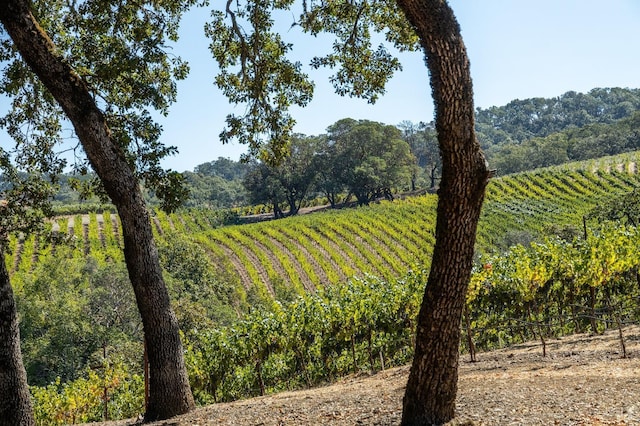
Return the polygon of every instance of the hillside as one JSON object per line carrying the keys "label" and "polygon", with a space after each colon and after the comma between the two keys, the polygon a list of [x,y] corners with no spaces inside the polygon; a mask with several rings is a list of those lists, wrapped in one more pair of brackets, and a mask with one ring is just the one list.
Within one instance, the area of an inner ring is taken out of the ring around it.
{"label": "hillside", "polygon": [[[156,211],[153,220],[165,277],[185,341],[185,355],[193,391],[200,405],[332,383],[348,374],[385,370],[410,361],[415,318],[426,277],[433,239],[436,195],[425,195],[363,208],[328,211],[274,221],[215,228],[217,212],[193,209],[169,215]],[[638,323],[638,230],[621,224],[604,226],[590,218],[587,238],[581,226],[584,215],[599,206],[606,206],[638,187],[637,153],[492,179],[478,235],[478,268],[473,272],[463,327],[462,352],[500,348],[538,338],[551,354],[553,337]],[[123,262],[121,229],[115,214],[105,213],[60,217],[50,226],[54,244],[47,244],[48,235],[12,241],[8,262],[20,312],[25,364],[43,424],[101,419],[104,389],[110,389],[109,415],[120,419],[141,412],[141,327]]]}
{"label": "hillside", "polygon": [[[640,326],[635,326],[624,329],[625,342],[628,358],[621,358],[617,329],[596,336],[580,334],[548,342],[549,355],[543,359],[539,343],[528,343],[501,350],[479,354],[478,361],[474,363],[461,359],[457,412],[458,416],[450,425],[578,425],[631,425],[640,423]],[[295,392],[284,392],[268,396],[202,407],[192,413],[166,421],[149,424],[155,426],[208,425],[248,426],[253,425],[378,425],[398,425],[401,414],[401,402],[408,371],[408,365],[371,375],[351,376],[329,386]],[[122,426],[135,424],[135,420],[99,423],[103,426]]]}
{"label": "hillside", "polygon": [[[211,229],[216,223],[215,212],[199,209],[191,209],[169,215],[156,210],[154,219],[156,237],[161,244],[173,240],[175,234],[185,236],[203,248],[211,264],[228,283],[256,300],[285,299],[355,276],[374,275],[387,279],[397,278],[416,265],[428,264],[434,239],[436,195],[424,196],[376,204],[364,208],[335,210],[272,221]],[[640,176],[637,169],[640,152],[526,172],[493,179],[489,185],[478,232],[477,252],[482,253],[501,251],[516,243],[534,240],[550,232],[551,227],[581,229],[583,215],[599,205],[640,185]],[[52,230],[70,238],[79,256],[91,254],[101,258],[121,258],[121,237],[117,215],[106,213],[60,217],[52,225]],[[13,241],[8,261],[12,274],[30,271],[52,248],[40,248],[40,239],[32,236],[26,241]]]}
{"label": "hillside", "polygon": [[[278,298],[291,291],[302,292],[341,281],[354,275],[372,274],[388,279],[396,278],[415,265],[428,264],[434,239],[436,195],[427,195],[415,198],[382,203],[364,208],[332,211],[268,222],[222,228],[191,234],[209,252],[214,263],[236,274],[247,292],[258,285],[258,293]],[[580,229],[582,225],[582,216],[608,199],[630,191],[640,183],[636,166],[638,153],[587,162],[576,163],[493,179],[488,186],[486,201],[479,226],[477,250],[481,253],[507,249],[510,244],[539,239],[553,223],[557,227],[569,226]],[[170,219],[158,212],[158,229],[167,228],[161,222]]]}

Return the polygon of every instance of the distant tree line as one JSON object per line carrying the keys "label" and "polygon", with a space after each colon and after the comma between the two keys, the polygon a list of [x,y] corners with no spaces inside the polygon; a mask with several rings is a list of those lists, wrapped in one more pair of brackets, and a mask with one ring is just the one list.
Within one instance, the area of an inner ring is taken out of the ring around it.
{"label": "distant tree line", "polygon": [[[277,165],[256,161],[246,163],[222,157],[183,173],[190,191],[186,206],[207,206],[213,208],[227,208],[259,204],[268,205],[277,216],[296,213],[304,202],[314,197],[324,197],[329,204],[335,206],[351,196],[360,204],[365,204],[378,197],[391,197],[394,190],[414,190],[437,187],[440,179],[441,163],[434,123],[403,121],[396,126],[347,118],[330,125],[325,134],[314,136],[296,134],[290,145],[290,157]],[[598,88],[586,93],[568,92],[558,97],[515,100],[504,106],[476,110],[476,132],[491,167],[501,175],[638,150],[640,143],[640,89]],[[99,202],[96,198],[82,199],[83,190],[93,177],[62,175],[59,181],[60,188],[54,199],[54,206],[83,203],[85,208]],[[146,191],[147,201],[152,205],[160,203],[152,191]],[[83,205],[75,207],[83,213]]]}
{"label": "distant tree line", "polygon": [[[197,166],[194,172],[184,172],[192,192],[188,205],[209,205],[213,207],[231,207],[252,204],[266,204],[272,207],[276,216],[284,215],[283,210],[295,213],[306,198],[322,196],[333,206],[352,196],[362,205],[377,197],[389,197],[393,189],[412,190],[438,187],[441,165],[436,131],[433,123],[403,121],[396,126],[346,118],[330,126],[325,134],[317,136],[296,135],[290,147],[291,156],[278,166],[260,162],[243,163],[224,158]],[[535,98],[513,101],[504,106],[476,110],[476,133],[490,164],[501,175],[543,167],[622,153],[640,149],[640,89],[596,88],[585,94],[571,91],[555,98]]]}
{"label": "distant tree line", "polygon": [[476,108],[476,125],[478,136],[484,150],[489,150],[496,146],[512,144],[517,145],[536,137],[545,137],[569,128],[578,128],[596,123],[607,124],[630,116],[640,108],[640,89],[614,88],[595,88],[585,94],[570,91],[560,96],[551,98],[533,98],[522,100],[514,100],[504,106],[485,109]]}
{"label": "distant tree line", "polygon": [[[428,163],[425,155],[417,159],[413,152],[421,153],[426,151],[419,146],[428,139],[421,136],[427,127],[408,124],[404,133],[398,127],[370,121],[347,118],[339,121],[329,127],[326,134],[316,136],[294,135],[289,147],[289,156],[277,164],[256,160],[246,163],[220,158],[216,161],[197,166],[194,173],[185,173],[187,180],[192,186],[192,203],[197,204],[209,204],[217,207],[242,205],[247,203],[268,205],[276,218],[296,214],[307,199],[324,197],[332,207],[355,198],[357,204],[364,205],[378,198],[394,199],[394,192],[415,189],[419,178],[418,165]],[[411,144],[405,139],[410,130]],[[434,143],[433,148],[437,154],[437,147]]]}
{"label": "distant tree line", "polygon": [[477,134],[492,168],[496,168],[501,175],[570,162],[640,150],[640,134],[637,129],[640,122],[640,89],[606,88],[596,88],[585,94],[571,91],[555,98],[534,98],[523,100],[515,100],[504,106],[485,109],[477,108],[476,123]]}
{"label": "distant tree line", "polygon": [[536,137],[518,144],[509,144],[494,146],[488,150],[488,157],[491,164],[502,175],[575,161],[585,160],[640,150],[640,110],[629,117],[610,123],[593,123],[580,127],[570,127],[557,133],[553,133],[545,137]]}

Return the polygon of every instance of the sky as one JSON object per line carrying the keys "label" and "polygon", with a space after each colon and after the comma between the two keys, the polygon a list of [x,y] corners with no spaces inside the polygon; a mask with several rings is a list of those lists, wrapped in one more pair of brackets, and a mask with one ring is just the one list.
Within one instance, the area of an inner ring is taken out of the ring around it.
{"label": "sky", "polygon": [[[597,87],[617,87],[640,88],[640,0],[484,0],[449,0],[458,20],[470,60],[476,107],[485,108],[504,105],[515,99],[558,96],[568,91],[586,92]],[[208,49],[208,41],[203,34],[203,26],[209,17],[209,9],[192,10],[184,17],[180,32],[181,38],[172,51],[190,63],[191,73],[187,79],[178,83],[178,97],[168,116],[158,118],[164,129],[162,140],[165,144],[177,146],[180,153],[165,160],[163,165],[178,171],[193,170],[195,166],[224,156],[237,161],[246,148],[237,142],[222,145],[217,136],[224,127],[225,117],[231,113],[241,114],[243,107],[231,105],[213,83],[217,68]],[[292,17],[281,25],[286,31],[284,39],[295,43],[292,57],[301,62],[315,82],[315,97],[306,108],[292,108],[292,115],[297,122],[295,132],[311,135],[324,133],[327,127],[343,118],[366,119],[394,125],[406,120],[416,122],[433,120],[433,106],[427,72],[422,52],[400,54],[403,69],[389,83],[385,94],[372,106],[364,100],[336,96],[328,79],[330,71],[313,71],[307,65],[312,56],[328,52],[331,45],[331,37],[314,38],[289,28]],[[5,134],[0,134],[0,143],[4,146],[10,142]]]}

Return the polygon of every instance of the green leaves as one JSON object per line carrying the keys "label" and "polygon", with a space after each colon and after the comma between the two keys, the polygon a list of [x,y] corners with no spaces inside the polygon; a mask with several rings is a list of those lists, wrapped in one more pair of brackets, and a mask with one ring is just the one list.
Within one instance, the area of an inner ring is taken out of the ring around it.
{"label": "green leaves", "polygon": [[[185,197],[180,180],[174,173],[164,171],[160,166],[161,158],[177,153],[175,148],[165,146],[160,140],[161,128],[151,117],[150,109],[166,115],[170,104],[176,100],[176,81],[185,78],[188,72],[187,64],[171,52],[169,44],[177,39],[177,29],[182,14],[197,1],[158,0],[137,2],[124,1],[117,4],[103,0],[83,0],[78,2],[50,2],[34,1],[31,5],[34,15],[39,17],[41,25],[56,45],[58,51],[83,80],[104,114],[114,140],[124,151],[134,172],[151,188],[157,185],[159,196],[166,195],[165,206],[171,210]],[[3,71],[1,92],[12,98],[12,109],[0,122],[16,141],[15,158],[19,169],[39,164],[43,172],[58,171],[65,164],[57,157],[61,150],[73,151],[73,160],[81,169],[87,166],[79,146],[73,147],[75,136],[70,136],[61,109],[18,56],[11,43],[1,43],[0,55],[7,64]]]}
{"label": "green leaves", "polygon": [[194,391],[202,400],[228,400],[254,395],[264,391],[311,385],[324,382],[330,378],[349,373],[354,367],[375,370],[382,367],[379,360],[386,359],[385,367],[401,364],[409,359],[412,348],[411,340],[422,288],[426,279],[426,271],[420,270],[408,273],[400,280],[385,281],[374,277],[355,279],[328,287],[318,293],[301,296],[286,304],[276,303],[271,310],[255,309],[232,327],[196,333],[190,339],[187,358]]}
{"label": "green leaves", "polygon": [[589,219],[595,219],[601,222],[604,221],[620,221],[635,226],[640,225],[640,189],[636,188],[630,192],[617,197],[606,206],[593,209],[586,217]]}
{"label": "green leaves", "polygon": [[400,188],[409,188],[415,157],[411,154],[409,145],[402,139],[400,131],[395,127],[365,120],[356,121],[349,119],[339,121],[329,128],[328,139],[323,151],[325,163],[323,167],[333,171],[321,173],[320,182],[321,187],[333,187],[337,181],[357,197],[359,204],[366,204],[378,197],[392,198],[392,190]]}
{"label": "green leaves", "polygon": [[[227,115],[227,126],[219,136],[224,143],[236,139],[249,145],[249,156],[256,156],[267,162],[276,161],[287,153],[286,147],[290,140],[295,122],[288,111],[292,105],[306,106],[313,96],[313,84],[299,62],[292,62],[287,57],[293,50],[293,44],[285,42],[274,29],[276,16],[280,11],[294,9],[292,0],[266,0],[255,2],[233,2],[229,0],[224,11],[213,10],[211,22],[206,25],[205,32],[212,41],[210,49],[221,70],[214,81],[231,103],[245,105],[244,113]],[[309,65],[316,69],[322,67],[337,68],[337,72],[330,78],[338,94],[364,98],[373,104],[384,91],[385,84],[401,66],[399,60],[392,55],[382,42],[373,48],[372,31],[385,32],[387,40],[400,50],[414,50],[418,48],[417,37],[393,1],[319,1],[303,2],[301,15],[290,27],[315,36],[323,32],[335,35],[332,51],[324,56],[319,54],[312,59]]]}
{"label": "green leaves", "polygon": [[332,69],[338,67],[338,71],[330,79],[338,94],[367,99],[372,104],[385,92],[384,87],[395,71],[401,70],[401,63],[387,49],[383,44],[379,44],[375,50],[372,46],[372,30],[376,32],[384,32],[387,40],[400,50],[414,50],[418,48],[417,37],[394,2],[386,1],[313,1],[303,4],[304,9],[300,19],[300,24],[304,31],[316,36],[323,32],[335,35],[336,39],[333,44],[333,53],[314,57],[310,63],[313,68],[327,67]]}
{"label": "green leaves", "polygon": [[[313,85],[299,63],[290,61],[285,57],[293,45],[283,41],[279,34],[272,31],[274,22],[271,17],[272,9],[288,8],[291,2],[269,1],[238,3],[232,9],[232,2],[228,0],[225,13],[218,11],[212,11],[212,21],[205,26],[205,33],[212,41],[210,49],[220,68],[220,73],[215,77],[215,82],[232,104],[246,104],[244,115],[227,115],[227,128],[219,135],[223,144],[235,138],[249,145],[249,156],[257,156],[267,162],[274,162],[285,155],[295,122],[288,112],[290,105],[304,106],[312,99]],[[244,30],[245,24],[252,29],[248,32]]]}
{"label": "green leaves", "polygon": [[[506,328],[505,324],[516,324],[508,327],[511,341],[518,338],[515,330],[519,330],[520,336],[536,337],[536,333],[557,334],[579,331],[588,324],[592,332],[598,332],[595,328],[596,321],[611,321],[614,316],[620,321],[621,316],[637,321],[637,311],[634,307],[638,292],[637,272],[640,265],[637,254],[640,249],[640,232],[637,228],[610,222],[605,225],[591,230],[586,238],[576,238],[570,241],[557,238],[550,238],[541,243],[514,246],[506,253],[482,259],[482,266],[473,273],[467,301],[470,311],[479,330],[481,344],[486,345],[494,338],[490,334]],[[544,326],[548,331],[530,331],[533,324],[539,327]],[[508,338],[503,333],[501,339]]]}
{"label": "green leaves", "polygon": [[30,391],[33,397],[35,419],[38,425],[64,425],[70,423],[100,421],[104,420],[104,399],[106,390],[108,398],[108,413],[111,419],[116,418],[131,418],[139,414],[144,405],[143,396],[144,382],[140,375],[132,374],[123,364],[106,364],[100,371],[87,369],[84,377],[62,384],[59,379],[46,386],[31,386]]}
{"label": "green leaves", "polygon": [[0,181],[0,236],[0,246],[3,253],[6,240],[10,234],[19,232],[29,234],[42,228],[44,218],[52,215],[50,199],[56,191],[56,186],[52,184],[48,174],[43,173],[39,167],[29,167],[30,173],[19,172],[11,163],[8,153],[0,148],[0,173],[2,177]]}

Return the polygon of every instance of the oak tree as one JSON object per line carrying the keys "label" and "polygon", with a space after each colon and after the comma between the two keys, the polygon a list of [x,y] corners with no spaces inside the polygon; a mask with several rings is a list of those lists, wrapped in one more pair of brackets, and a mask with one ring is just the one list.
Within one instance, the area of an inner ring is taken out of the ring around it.
{"label": "oak tree", "polygon": [[[12,61],[5,70],[10,94],[32,93],[35,100],[44,105],[60,105],[59,114],[70,121],[89,163],[99,177],[104,190],[116,207],[122,223],[125,259],[143,324],[150,369],[150,393],[145,415],[146,420],[167,418],[191,410],[194,405],[185,367],[177,320],[171,308],[168,293],[163,279],[148,212],[139,185],[141,179],[155,187],[169,209],[185,195],[179,190],[180,176],[160,169],[159,159],[175,151],[159,142],[160,128],[151,118],[148,107],[166,112],[169,104],[175,97],[175,79],[185,77],[186,65],[165,52],[166,38],[175,39],[180,15],[192,2],[159,1],[127,2],[115,5],[108,1],[62,2],[34,2],[23,0],[5,0],[0,3],[0,21],[11,40],[2,40],[3,59]],[[41,116],[15,113],[13,119],[39,123]],[[14,112],[25,106],[20,102],[13,102]]]}
{"label": "oak tree", "polygon": [[332,175],[339,177],[342,185],[352,194],[356,196],[359,205],[365,205],[374,200],[382,197],[393,200],[393,190],[408,188],[415,163],[415,158],[410,151],[410,146],[402,139],[400,130],[394,126],[365,120],[343,119],[328,128],[328,144],[327,151],[333,152],[333,162],[324,166],[333,170]]}

